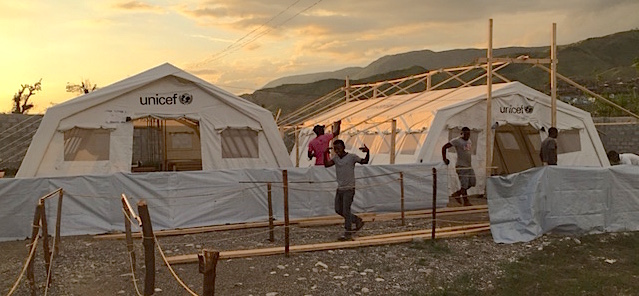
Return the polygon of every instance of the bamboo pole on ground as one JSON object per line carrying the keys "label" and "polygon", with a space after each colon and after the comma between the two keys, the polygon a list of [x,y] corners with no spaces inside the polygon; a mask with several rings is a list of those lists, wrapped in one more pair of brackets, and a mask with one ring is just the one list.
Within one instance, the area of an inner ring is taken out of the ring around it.
{"label": "bamboo pole on ground", "polygon": [[267,183],[267,198],[268,202],[269,220],[269,240],[270,242],[274,242],[274,220],[273,215],[272,194],[272,185],[269,181],[269,183]]}
{"label": "bamboo pole on ground", "polygon": [[405,204],[404,185],[404,176],[403,172],[400,172],[400,179],[399,177],[400,185],[400,198],[401,218],[401,225],[404,226],[405,224]]}
{"label": "bamboo pole on ground", "polygon": [[[49,247],[48,232],[48,226],[47,222],[46,213],[45,201],[41,199],[39,202],[38,207],[41,207],[40,212],[41,210],[40,220],[41,218],[41,231],[43,239],[42,241],[43,247],[43,252],[45,264],[45,269],[48,276],[51,266],[51,252]],[[50,287],[50,282],[51,278],[49,276],[46,285]]]}
{"label": "bamboo pole on ground", "polygon": [[131,229],[131,223],[130,219],[133,219],[130,215],[129,210],[123,196],[121,200],[123,207],[124,220],[125,232],[127,251],[128,250],[131,262],[133,272],[135,273],[136,269],[136,257],[134,249],[133,244]]}
{"label": "bamboo pole on ground", "polygon": [[155,247],[153,230],[147,204],[145,200],[138,201],[138,212],[142,222],[143,240],[143,244],[145,251],[145,281],[144,296],[153,295],[155,288],[155,254],[154,247]]}
{"label": "bamboo pole on ground", "polygon": [[288,195],[288,175],[287,170],[283,170],[282,172],[283,176],[283,181],[284,203],[284,207],[285,241],[285,256],[289,258],[290,238],[289,234],[290,229],[289,218]]}
{"label": "bamboo pole on ground", "polygon": [[436,200],[437,192],[437,172],[436,168],[432,167],[433,179],[433,183],[432,188],[433,186],[432,205],[432,221],[431,225],[432,231],[431,238],[434,243],[436,236],[436,220],[437,204]]}
{"label": "bamboo pole on ground", "polygon": [[54,255],[58,255],[60,247],[60,240],[61,234],[60,236],[61,228],[61,219],[62,207],[63,195],[63,191],[61,188],[59,191],[59,195],[57,207],[56,226],[55,232],[54,251]]}
{"label": "bamboo pole on ground", "polygon": [[202,254],[198,254],[199,272],[203,274],[203,296],[214,296],[215,292],[216,266],[220,256],[220,252],[216,250],[209,250],[205,249]]}
{"label": "bamboo pole on ground", "polygon": [[[42,207],[36,206],[32,225],[32,229],[31,242],[30,244],[31,248],[38,248],[34,244],[37,236],[38,236],[40,231],[41,213]],[[31,294],[35,296],[37,294],[36,287],[34,272],[33,267],[33,260],[34,259],[30,260],[26,271],[28,280],[30,284],[31,290]],[[35,254],[35,249],[34,252]]]}

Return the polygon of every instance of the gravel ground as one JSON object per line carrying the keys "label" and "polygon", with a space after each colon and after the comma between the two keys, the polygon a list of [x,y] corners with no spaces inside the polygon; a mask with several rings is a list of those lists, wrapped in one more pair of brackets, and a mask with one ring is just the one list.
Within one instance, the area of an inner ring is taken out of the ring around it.
{"label": "gravel ground", "polygon": [[[427,295],[458,283],[461,279],[488,294],[502,273],[501,264],[516,260],[537,248],[531,244],[518,244],[506,245],[494,243],[489,233],[469,237],[440,239],[433,245],[431,241],[415,240],[411,243],[291,254],[288,258],[282,255],[222,260],[217,264],[216,295]],[[52,283],[47,295],[136,295],[125,242],[121,240],[98,240],[91,236],[62,237],[61,252],[54,258]],[[274,243],[268,240],[268,229],[261,228],[159,238],[159,242],[167,256],[198,253],[204,248],[231,250],[283,246],[283,228],[278,227]],[[26,241],[0,242],[0,293],[6,295],[17,278],[27,256]],[[340,235],[341,226],[333,225],[307,228],[292,227],[290,236],[292,245],[334,241]],[[407,226],[401,226],[399,220],[366,223],[359,236],[431,228],[429,219],[407,219]],[[172,276],[156,250],[156,295],[189,295]],[[202,293],[202,274],[198,273],[198,264],[172,265],[180,277],[195,293]],[[443,217],[438,226],[487,221],[487,214]],[[41,246],[39,247],[35,263],[36,282],[42,295],[46,278]],[[135,240],[138,270],[136,274],[140,291],[144,288],[143,248],[140,240]],[[30,295],[29,283],[23,278],[15,295]],[[485,204],[485,200],[473,199],[474,204]]]}

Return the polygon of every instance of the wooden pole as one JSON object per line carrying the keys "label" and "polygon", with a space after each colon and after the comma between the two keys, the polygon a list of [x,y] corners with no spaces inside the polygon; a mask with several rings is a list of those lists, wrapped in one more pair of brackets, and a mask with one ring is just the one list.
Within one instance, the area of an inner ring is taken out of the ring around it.
{"label": "wooden pole", "polygon": [[401,225],[404,226],[405,224],[405,204],[404,185],[404,176],[403,172],[400,172],[400,179],[399,177],[400,185],[400,196],[401,218]]}
{"label": "wooden pole", "polygon": [[203,296],[214,296],[215,291],[216,266],[220,256],[220,252],[216,250],[209,250],[205,249],[202,254],[198,254],[199,268],[199,272],[203,274]]}
{"label": "wooden pole", "polygon": [[491,175],[491,165],[492,151],[491,147],[492,141],[492,132],[491,128],[492,124],[492,77],[493,73],[492,68],[493,26],[493,19],[489,19],[489,31],[487,55],[487,84],[486,125],[485,129],[486,133],[486,150],[485,163],[486,179]]}
{"label": "wooden pole", "polygon": [[132,219],[131,215],[130,215],[128,207],[123,196],[121,200],[123,206],[124,212],[124,219],[125,233],[127,250],[128,250],[130,258],[133,271],[135,274],[136,268],[136,257],[134,249],[133,244],[131,229],[131,223],[130,219]]}
{"label": "wooden pole", "polygon": [[437,172],[436,168],[432,167],[433,179],[433,183],[432,188],[433,186],[432,205],[432,228],[431,239],[434,241],[436,237],[436,225],[437,219],[436,221],[437,203]]}
{"label": "wooden pole", "polygon": [[[43,241],[42,240],[43,248],[43,252],[45,264],[45,268],[47,275],[49,274],[51,266],[51,252],[49,247],[48,232],[48,227],[46,215],[46,209],[44,200],[40,200],[38,206],[42,208],[40,210],[41,214],[40,217],[41,221],[41,225],[42,229],[41,230]],[[48,277],[47,286],[50,286],[50,279],[52,278]]]}
{"label": "wooden pole", "polygon": [[145,200],[140,200],[138,203],[138,212],[142,222],[143,240],[143,244],[145,252],[145,279],[144,296],[153,295],[155,288],[155,265],[154,236],[150,217],[147,204]]}
{"label": "wooden pole", "polygon": [[296,156],[295,161],[296,159],[295,166],[295,167],[299,167],[300,157],[300,150],[299,143],[300,145],[299,138],[299,132],[300,132],[297,125],[295,127],[295,138]]}
{"label": "wooden pole", "polygon": [[432,86],[432,77],[431,79],[432,75],[429,73],[428,73],[426,81],[426,89],[427,91],[431,90]]}
{"label": "wooden pole", "polygon": [[284,214],[285,236],[285,257],[289,257],[290,240],[289,233],[289,226],[290,228],[289,219],[288,194],[288,177],[287,170],[282,170],[283,180],[284,203]]}
{"label": "wooden pole", "polygon": [[274,220],[273,215],[272,194],[272,187],[271,182],[267,183],[267,197],[268,201],[269,219],[269,241],[274,242]]}
{"label": "wooden pole", "polygon": [[556,34],[556,23],[552,23],[551,44],[551,78],[550,76],[551,84],[551,126],[556,128],[557,124],[557,98],[556,94],[557,86],[557,57]]}
{"label": "wooden pole", "polygon": [[[35,210],[32,226],[32,230],[31,241],[29,250],[31,251],[32,248],[38,248],[34,244],[36,238],[39,234],[40,229],[41,215],[42,208],[38,205]],[[34,272],[33,267],[33,263],[34,259],[29,261],[26,272],[27,274],[27,278],[30,284],[31,288],[31,294],[35,296],[37,293]]]}
{"label": "wooden pole", "polygon": [[349,102],[350,98],[350,81],[348,76],[346,76],[345,83],[345,94],[346,102]]}
{"label": "wooden pole", "polygon": [[54,247],[54,255],[58,255],[60,247],[60,243],[61,221],[62,205],[63,197],[63,190],[61,189],[60,188],[57,208],[56,225]]}
{"label": "wooden pole", "polygon": [[396,148],[396,140],[397,132],[396,127],[397,121],[396,119],[392,119],[391,126],[391,130],[390,149],[390,164],[395,164],[396,152],[395,154]]}

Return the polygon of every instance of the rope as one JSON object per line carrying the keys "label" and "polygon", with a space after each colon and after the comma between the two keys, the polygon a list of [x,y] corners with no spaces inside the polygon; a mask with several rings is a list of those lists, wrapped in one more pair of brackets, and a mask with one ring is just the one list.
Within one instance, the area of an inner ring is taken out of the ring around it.
{"label": "rope", "polygon": [[198,296],[198,294],[197,294],[190,289],[179,277],[175,272],[169,263],[158,241],[156,236],[154,234],[153,238],[164,261],[164,262],[170,271],[173,276],[184,289],[194,296]]}
{"label": "rope", "polygon": [[142,295],[139,290],[137,283],[137,281],[133,264],[132,252],[128,252],[129,254],[129,258],[130,266],[131,270],[132,280],[134,284],[135,289],[138,296],[142,296]]}
{"label": "rope", "polygon": [[28,257],[18,278],[11,289],[7,295],[8,296],[12,295],[15,291],[17,289],[19,282],[20,284],[21,279],[26,271],[27,268],[35,253],[36,247],[37,247],[37,243],[39,239],[39,235],[36,235],[35,239],[31,245],[31,249]]}
{"label": "rope", "polygon": [[[49,269],[47,272],[47,277],[46,281],[45,286],[44,296],[46,296],[48,292],[49,285],[51,277],[51,271],[53,268],[53,264],[55,253],[55,251],[51,253],[51,257],[49,259]],[[56,238],[54,235],[53,239],[54,239],[52,248],[55,250],[56,244]]]}

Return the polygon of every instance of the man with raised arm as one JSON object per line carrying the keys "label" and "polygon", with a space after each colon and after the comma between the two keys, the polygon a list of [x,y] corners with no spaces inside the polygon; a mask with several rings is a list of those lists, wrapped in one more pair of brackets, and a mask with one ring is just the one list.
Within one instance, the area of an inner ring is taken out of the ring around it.
{"label": "man with raised arm", "polygon": [[[345,221],[344,223],[345,233],[339,240],[352,240],[352,233],[359,230],[365,225],[362,219],[351,212],[351,207],[355,193],[355,176],[354,169],[356,163],[365,164],[369,162],[370,155],[368,147],[365,145],[359,149],[367,154],[364,159],[355,154],[351,154],[345,151],[345,143],[341,140],[336,140],[333,144],[335,155],[331,160],[328,149],[325,150],[324,155],[325,159],[324,166],[329,167],[335,165],[337,184],[338,185],[335,198],[335,209],[336,213],[343,217]],[[354,230],[351,228],[353,223],[356,225]]]}
{"label": "man with raised arm", "polygon": [[315,165],[324,165],[324,153],[327,149],[331,140],[339,135],[340,131],[341,121],[340,119],[333,124],[333,132],[330,134],[325,134],[324,130],[325,126],[323,125],[318,125],[314,126],[313,130],[317,136],[309,142],[308,148],[308,157],[310,161],[314,157],[316,158]]}

